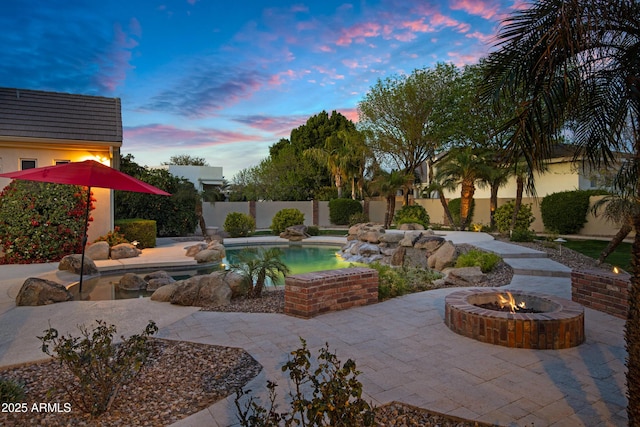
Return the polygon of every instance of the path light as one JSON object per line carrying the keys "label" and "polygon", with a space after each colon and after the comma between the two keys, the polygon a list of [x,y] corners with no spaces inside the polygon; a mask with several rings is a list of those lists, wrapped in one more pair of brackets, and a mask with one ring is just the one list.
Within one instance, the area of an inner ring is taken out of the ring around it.
{"label": "path light", "polygon": [[562,254],[562,243],[566,243],[568,241],[564,239],[559,237],[560,238],[555,239],[554,241],[559,243],[559,250],[561,256]]}
{"label": "path light", "polygon": [[615,267],[614,265],[612,270],[614,274],[618,274],[620,273],[620,269],[616,266]]}

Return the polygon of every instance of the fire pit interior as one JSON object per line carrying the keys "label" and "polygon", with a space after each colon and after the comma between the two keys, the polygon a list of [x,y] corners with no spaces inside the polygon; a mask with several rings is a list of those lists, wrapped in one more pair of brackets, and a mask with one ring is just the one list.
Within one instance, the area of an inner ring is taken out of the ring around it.
{"label": "fire pit interior", "polygon": [[571,301],[553,296],[513,290],[505,291],[498,289],[485,288],[464,290],[451,293],[445,298],[445,322],[454,332],[483,342],[517,348],[544,349],[562,349],[576,346],[584,342],[584,310],[582,306]]}

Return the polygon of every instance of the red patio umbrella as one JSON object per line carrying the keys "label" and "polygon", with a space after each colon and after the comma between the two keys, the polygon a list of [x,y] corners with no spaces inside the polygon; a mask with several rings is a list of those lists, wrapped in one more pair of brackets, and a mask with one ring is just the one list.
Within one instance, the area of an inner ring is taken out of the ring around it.
{"label": "red patio umbrella", "polygon": [[82,258],[79,283],[79,291],[82,292],[82,285],[85,253],[90,205],[91,187],[95,187],[126,191],[147,193],[159,195],[170,196],[171,194],[121,172],[93,160],[87,160],[82,162],[75,162],[52,166],[5,173],[0,174],[1,177],[24,180],[64,184],[77,185],[88,187],[87,196],[87,205],[85,217],[84,233],[82,245]]}

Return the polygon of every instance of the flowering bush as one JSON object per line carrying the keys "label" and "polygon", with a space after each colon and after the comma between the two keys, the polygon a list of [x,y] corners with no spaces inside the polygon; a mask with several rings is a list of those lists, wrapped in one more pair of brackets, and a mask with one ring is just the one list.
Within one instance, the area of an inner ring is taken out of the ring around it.
{"label": "flowering bush", "polygon": [[[65,255],[81,252],[86,208],[86,189],[78,186],[15,180],[0,192],[0,240],[4,254],[0,259],[0,264],[35,263],[58,261]],[[93,210],[93,202],[89,208]],[[91,202],[95,201],[92,197]]]}

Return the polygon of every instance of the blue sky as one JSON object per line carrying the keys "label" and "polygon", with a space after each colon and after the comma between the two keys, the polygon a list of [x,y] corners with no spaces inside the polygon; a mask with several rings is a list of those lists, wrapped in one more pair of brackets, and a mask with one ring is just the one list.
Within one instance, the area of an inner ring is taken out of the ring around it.
{"label": "blue sky", "polygon": [[0,18],[0,86],[105,96],[121,98],[124,133],[123,154],[132,153],[139,164],[153,166],[169,160],[172,155],[187,154],[205,158],[212,166],[222,166],[228,180],[240,170],[255,165],[268,155],[268,147],[321,110],[336,110],[357,122],[357,104],[378,79],[449,61],[460,66],[474,63],[489,52],[500,22],[509,12],[522,7],[521,0],[469,0],[435,1],[401,0],[286,1],[278,0],[222,2],[218,0],[103,0],[5,0]]}

